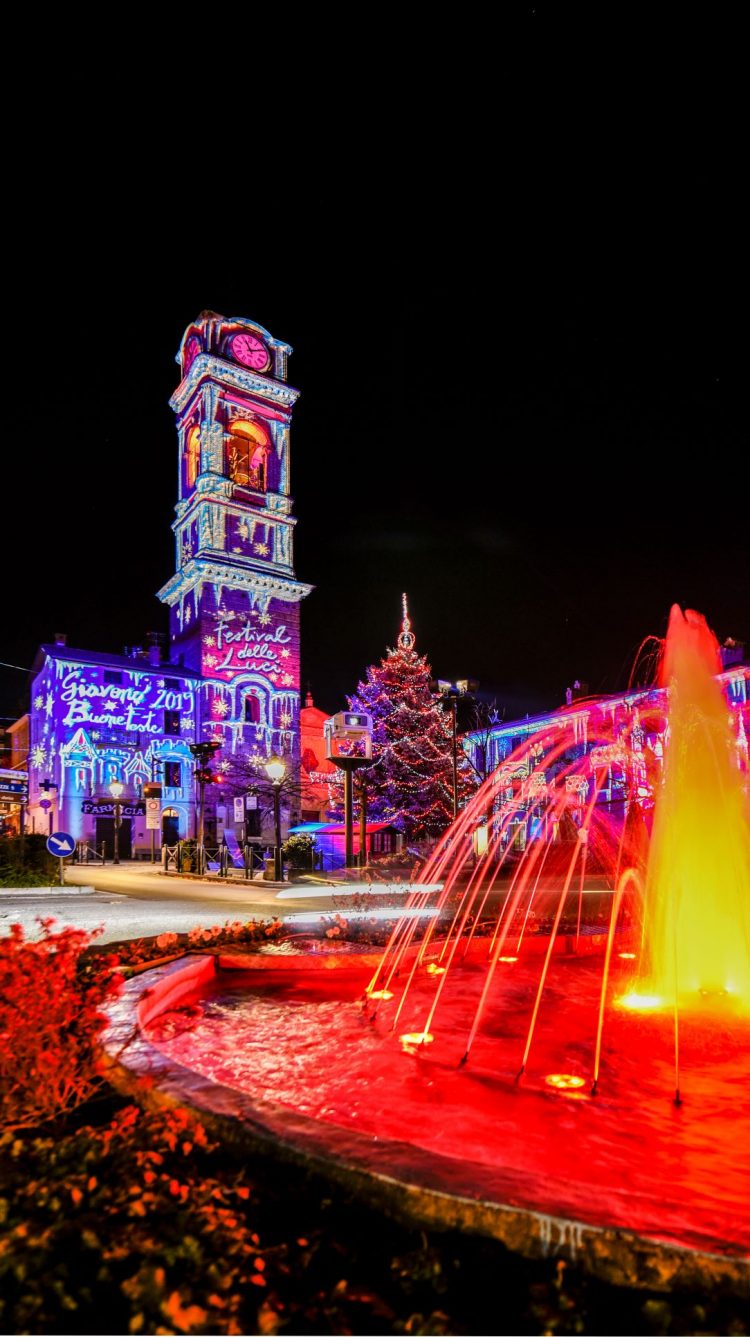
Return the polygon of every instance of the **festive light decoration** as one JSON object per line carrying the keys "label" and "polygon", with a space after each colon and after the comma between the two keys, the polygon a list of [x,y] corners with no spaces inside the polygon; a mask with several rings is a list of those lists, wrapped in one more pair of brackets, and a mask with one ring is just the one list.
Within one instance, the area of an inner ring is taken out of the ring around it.
{"label": "festive light decoration", "polygon": [[96,840],[96,819],[114,815],[111,785],[121,783],[127,792],[121,806],[122,819],[144,817],[143,785],[163,773],[164,762],[172,763],[172,782],[164,787],[164,797],[175,804],[183,832],[187,833],[191,798],[189,741],[194,737],[196,717],[196,681],[188,676],[163,677],[143,659],[116,664],[110,655],[101,663],[85,651],[79,659],[75,652],[56,645],[47,647],[32,693],[33,708],[30,723],[30,810],[32,821],[46,823],[35,812],[45,778],[53,782],[59,805],[58,825],[78,838]]}
{"label": "festive light decoration", "polygon": [[[210,721],[212,738],[221,740],[223,759],[235,767],[238,758],[255,750],[260,757],[279,751],[294,758],[298,750],[299,690],[299,604],[312,588],[295,580],[292,558],[293,521],[289,473],[289,432],[297,391],[285,384],[288,349],[255,322],[205,312],[184,333],[181,357],[183,378],[170,402],[176,414],[180,456],[179,500],[176,510],[177,572],[158,595],[169,606],[173,651],[204,680],[198,691],[203,722]],[[185,352],[197,346],[202,354],[195,364]],[[216,763],[219,777],[230,771]]]}
{"label": "festive light decoration", "polygon": [[[195,782],[189,744],[208,739],[219,741],[224,755],[217,759],[216,774],[223,781],[231,759],[255,746],[260,758],[278,750],[288,757],[296,753],[299,712],[299,603],[311,589],[295,579],[292,562],[292,503],[289,493],[289,427],[298,392],[285,384],[288,348],[252,322],[205,313],[185,332],[179,359],[182,378],[171,402],[177,418],[180,465],[175,527],[176,573],[158,595],[170,607],[171,663],[153,672],[149,655],[137,651],[119,658],[65,652],[54,646],[32,686],[30,812],[32,820],[48,820],[33,813],[38,781],[45,774],[59,782],[60,818],[75,837],[99,840],[92,818],[104,817],[101,798],[113,781],[127,786],[122,815],[138,815],[143,783],[158,780],[179,819],[179,834],[186,837],[195,824]],[[260,362],[244,362],[237,351],[251,346],[264,351]],[[159,767],[171,762],[169,785]]]}
{"label": "festive light decoration", "polygon": [[[452,724],[430,688],[432,673],[427,658],[416,653],[406,596],[402,595],[402,625],[396,650],[390,650],[380,664],[368,668],[366,680],[358,685],[357,694],[348,698],[351,710],[373,716],[373,765],[364,772],[369,812],[371,819],[390,822],[412,839],[440,833],[452,821]],[[473,790],[473,781],[467,761],[459,759],[459,804]],[[330,793],[335,809],[341,794]]]}

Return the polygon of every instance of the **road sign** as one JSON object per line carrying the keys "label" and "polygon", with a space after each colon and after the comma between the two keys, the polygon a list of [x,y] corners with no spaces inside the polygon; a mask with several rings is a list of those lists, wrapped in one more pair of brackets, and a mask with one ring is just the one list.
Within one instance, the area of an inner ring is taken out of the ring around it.
{"label": "road sign", "polygon": [[146,810],[146,830],[159,830],[161,826],[161,802],[160,798],[146,798],[145,802]]}
{"label": "road sign", "polygon": [[56,857],[63,858],[75,853],[76,843],[74,839],[69,833],[58,831],[48,837],[46,844],[49,853]]}
{"label": "road sign", "polygon": [[234,797],[234,820],[241,823],[244,819],[244,815],[245,809],[243,796]]}

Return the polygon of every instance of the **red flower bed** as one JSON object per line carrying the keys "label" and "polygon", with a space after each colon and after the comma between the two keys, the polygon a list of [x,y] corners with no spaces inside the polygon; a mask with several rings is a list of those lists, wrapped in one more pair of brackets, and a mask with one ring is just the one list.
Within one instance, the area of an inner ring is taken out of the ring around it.
{"label": "red flower bed", "polygon": [[102,1081],[94,1043],[107,1020],[102,1008],[119,993],[121,978],[112,970],[117,961],[111,954],[88,958],[83,954],[91,939],[86,932],[67,928],[53,933],[51,919],[41,920],[43,935],[38,942],[26,942],[22,928],[13,924],[9,936],[0,940],[0,1128],[16,1129],[38,1125],[76,1107],[92,1096]]}

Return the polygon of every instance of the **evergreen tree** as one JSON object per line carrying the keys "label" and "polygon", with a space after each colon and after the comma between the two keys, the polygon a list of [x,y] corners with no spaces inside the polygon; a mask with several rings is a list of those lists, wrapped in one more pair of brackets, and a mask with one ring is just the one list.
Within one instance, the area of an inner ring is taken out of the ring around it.
{"label": "evergreen tree", "polygon": [[[438,696],[430,689],[431,669],[425,656],[417,654],[404,594],[402,626],[396,649],[389,649],[379,666],[368,667],[365,681],[358,684],[357,694],[348,698],[350,709],[373,716],[373,765],[357,773],[366,786],[369,820],[390,821],[410,839],[435,837],[447,828],[453,817],[452,726],[450,714],[441,707]],[[458,753],[458,794],[460,807],[473,789],[471,770],[460,747]]]}

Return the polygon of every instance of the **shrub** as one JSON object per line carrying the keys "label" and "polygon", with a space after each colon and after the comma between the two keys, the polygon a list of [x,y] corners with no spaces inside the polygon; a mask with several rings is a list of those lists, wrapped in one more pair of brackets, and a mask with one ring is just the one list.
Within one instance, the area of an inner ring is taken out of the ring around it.
{"label": "shrub", "polygon": [[179,846],[179,871],[189,872],[196,870],[198,850],[198,844],[195,839],[191,838],[181,842]]}
{"label": "shrub", "polygon": [[0,1138],[0,1163],[4,1188],[0,1206],[5,1242],[0,1258],[0,1326],[3,1331],[46,1332],[194,1332],[239,1333],[240,1287],[260,1305],[266,1292],[265,1261],[258,1239],[239,1214],[251,1194],[240,1172],[226,1183],[204,1174],[207,1139],[202,1127],[182,1110],[149,1113],[128,1105],[105,1128],[84,1127],[64,1138],[19,1138],[7,1133]]}
{"label": "shrub", "polygon": [[57,873],[51,875],[31,870],[23,866],[5,866],[0,867],[0,888],[8,889],[36,887],[48,887],[56,885],[59,879]]}
{"label": "shrub", "polygon": [[112,970],[112,957],[84,958],[90,934],[69,928],[53,933],[51,919],[41,920],[43,934],[39,942],[26,942],[21,925],[13,924],[9,936],[0,940],[0,1127],[17,1129],[32,1126],[55,1117],[90,1098],[101,1083],[95,1042],[107,1019],[101,1008],[118,994],[121,980]]}
{"label": "shrub", "polygon": [[283,858],[290,868],[312,870],[314,857],[316,847],[314,837],[303,833],[291,834],[282,847]]}
{"label": "shrub", "polygon": [[59,872],[57,860],[50,855],[46,847],[46,836],[39,834],[9,837],[0,839],[0,887],[33,886],[52,885],[57,882]]}

